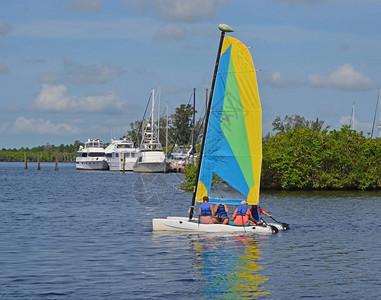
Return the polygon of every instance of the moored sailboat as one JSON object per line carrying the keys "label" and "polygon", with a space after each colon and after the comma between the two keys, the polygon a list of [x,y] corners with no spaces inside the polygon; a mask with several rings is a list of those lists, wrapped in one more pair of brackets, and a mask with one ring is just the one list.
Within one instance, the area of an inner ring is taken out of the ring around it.
{"label": "moored sailboat", "polygon": [[[153,230],[199,232],[232,232],[275,233],[284,228],[280,225],[272,224],[264,225],[238,226],[218,224],[201,224],[198,219],[193,217],[196,202],[202,202],[203,196],[208,196],[211,203],[223,203],[235,205],[240,204],[243,200],[252,205],[259,205],[259,191],[262,156],[262,135],[261,106],[258,91],[255,71],[251,56],[246,46],[238,40],[230,37],[225,37],[225,33],[234,31],[227,25],[220,25],[221,35],[206,117],[204,134],[200,152],[200,156],[194,191],[191,204],[189,217],[169,217],[165,219],[153,219]],[[218,176],[241,194],[243,199],[216,199],[211,194],[211,188],[212,180],[214,173]]]}
{"label": "moored sailboat", "polygon": [[133,172],[144,173],[167,173],[169,169],[169,164],[162,148],[162,145],[159,140],[159,133],[155,126],[154,118],[155,96],[155,92],[156,91],[152,90],[152,105],[151,116],[149,121],[145,123],[143,131],[142,139],[136,161],[133,167]]}

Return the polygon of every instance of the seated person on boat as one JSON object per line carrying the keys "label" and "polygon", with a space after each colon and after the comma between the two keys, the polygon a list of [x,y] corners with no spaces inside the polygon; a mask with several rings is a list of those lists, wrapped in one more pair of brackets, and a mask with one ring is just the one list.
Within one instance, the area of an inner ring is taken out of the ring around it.
{"label": "seated person on boat", "polygon": [[214,210],[212,205],[209,202],[209,197],[205,196],[203,198],[203,203],[200,205],[199,210],[200,222],[203,224],[217,224],[218,222],[218,220],[214,218],[213,219],[214,214]]}
{"label": "seated person on boat", "polygon": [[256,222],[251,213],[250,209],[248,209],[246,200],[241,202],[241,203],[233,213],[231,225],[256,225]]}
{"label": "seated person on boat", "polygon": [[218,203],[220,204],[216,204],[215,207],[214,213],[216,220],[217,218],[218,223],[224,224],[228,224],[229,220],[228,214],[229,210],[226,204],[224,204]]}
{"label": "seated person on boat", "polygon": [[263,224],[263,220],[261,218],[260,214],[264,214],[269,217],[271,217],[271,215],[269,214],[260,207],[256,205],[252,205],[251,211],[253,218],[257,221],[255,222],[259,225]]}

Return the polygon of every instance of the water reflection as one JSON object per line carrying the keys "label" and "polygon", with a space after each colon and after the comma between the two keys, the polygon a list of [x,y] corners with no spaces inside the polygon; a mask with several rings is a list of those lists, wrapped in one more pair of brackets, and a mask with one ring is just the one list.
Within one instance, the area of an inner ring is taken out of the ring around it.
{"label": "water reflection", "polygon": [[201,293],[206,297],[224,299],[248,299],[261,298],[270,294],[264,290],[263,284],[268,278],[258,272],[263,268],[256,263],[260,257],[260,252],[257,247],[257,243],[254,238],[243,235],[237,236],[218,237],[209,235],[199,235],[190,237],[191,246],[196,255],[195,263],[194,263],[198,277],[197,281],[202,288]]}

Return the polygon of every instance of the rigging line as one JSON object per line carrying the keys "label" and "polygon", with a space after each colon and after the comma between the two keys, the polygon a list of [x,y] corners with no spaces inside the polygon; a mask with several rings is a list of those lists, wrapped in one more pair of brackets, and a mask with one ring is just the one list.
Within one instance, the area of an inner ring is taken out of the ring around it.
{"label": "rigging line", "polygon": [[187,105],[189,105],[192,99],[193,93],[190,95],[190,97],[188,101]]}
{"label": "rigging line", "polygon": [[146,113],[150,102],[151,101],[152,93],[150,93],[150,96],[145,109],[142,120],[141,120],[137,134],[135,138],[134,145],[135,148],[137,144],[137,140],[139,136],[141,128],[142,127],[145,116]]}
{"label": "rigging line", "polygon": [[[241,215],[242,221],[242,225],[244,229],[245,235],[246,233],[245,225],[243,219],[243,215]],[[250,219],[249,221],[248,225],[250,223]]]}

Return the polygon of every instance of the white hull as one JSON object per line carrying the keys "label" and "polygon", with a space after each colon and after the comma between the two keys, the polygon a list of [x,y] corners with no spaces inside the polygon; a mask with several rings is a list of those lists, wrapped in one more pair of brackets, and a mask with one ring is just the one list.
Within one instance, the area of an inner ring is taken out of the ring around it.
{"label": "white hull", "polygon": [[[153,219],[153,231],[182,231],[192,233],[208,232],[213,233],[218,233],[222,232],[231,233],[237,232],[238,233],[247,233],[268,234],[277,233],[269,226],[235,226],[219,224],[202,224],[198,223],[197,219],[192,219],[192,221],[185,217],[169,217],[166,219]],[[284,228],[279,224],[275,226],[280,230]]]}
{"label": "white hull", "polygon": [[169,170],[169,163],[167,162],[163,151],[162,150],[160,151],[141,151],[138,155],[138,157],[134,166],[133,169],[134,172],[147,173],[167,173]]}
{"label": "white hull", "polygon": [[106,160],[85,160],[87,161],[76,160],[76,169],[79,170],[108,170],[108,165]]}
{"label": "white hull", "polygon": [[168,163],[164,162],[138,162],[140,163],[136,163],[133,168],[133,171],[139,173],[167,173],[169,169]]}
{"label": "white hull", "polygon": [[[119,159],[111,159],[113,160],[108,160],[108,163],[110,171],[123,171],[123,162],[119,162]],[[136,159],[134,159],[134,160],[130,162],[126,161],[125,163],[124,170],[127,171],[133,171],[133,167],[135,163]]]}

